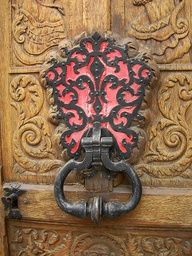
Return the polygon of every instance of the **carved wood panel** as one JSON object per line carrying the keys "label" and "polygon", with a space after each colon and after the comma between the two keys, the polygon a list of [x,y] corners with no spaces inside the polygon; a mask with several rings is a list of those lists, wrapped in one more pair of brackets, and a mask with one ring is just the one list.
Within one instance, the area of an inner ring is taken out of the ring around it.
{"label": "carved wood panel", "polygon": [[[0,40],[1,70],[0,78],[2,87],[1,93],[2,144],[3,182],[15,182],[52,184],[59,167],[66,161],[67,157],[62,155],[62,149],[59,145],[56,135],[61,132],[49,118],[50,114],[48,104],[49,99],[42,88],[39,73],[46,58],[53,51],[63,39],[73,37],[84,31],[89,32],[95,30],[102,32],[109,30],[124,37],[132,37],[144,49],[151,52],[158,64],[161,71],[161,76],[159,81],[152,90],[151,95],[145,102],[146,122],[140,135],[142,146],[137,157],[131,159],[144,185],[149,186],[147,195],[143,197],[142,203],[138,209],[125,219],[117,220],[116,226],[108,226],[98,227],[85,225],[86,221],[73,225],[73,219],[66,215],[62,215],[56,207],[52,190],[49,186],[37,185],[38,190],[32,190],[31,186],[25,196],[20,201],[20,208],[26,220],[35,220],[41,222],[50,221],[46,224],[9,221],[6,230],[4,226],[4,221],[0,221],[3,231],[0,247],[6,247],[5,238],[7,228],[9,235],[10,256],[16,256],[41,255],[46,256],[69,255],[74,256],[101,255],[118,256],[116,255],[137,256],[153,255],[162,256],[179,256],[192,255],[192,230],[188,228],[190,224],[190,215],[192,176],[192,134],[191,130],[192,114],[191,44],[192,40],[192,0],[187,0],[29,0],[3,1],[0,11],[2,18],[0,34],[4,40]],[[179,228],[153,228],[149,225],[167,226],[169,222],[173,225],[179,224]],[[71,195],[80,197],[81,193],[74,193],[75,188],[71,186]],[[159,192],[158,186],[170,187]],[[135,223],[146,227],[131,227]],[[121,199],[121,195],[113,193],[116,197]],[[55,218],[63,224],[54,223]],[[77,179],[72,177],[73,183]],[[175,191],[172,187],[178,187]],[[69,225],[63,225],[68,221]]]}
{"label": "carved wood panel", "polygon": [[138,14],[137,19],[133,19],[132,22],[128,21],[127,28],[127,33],[134,36],[136,39],[147,47],[149,46],[152,54],[158,63],[163,64],[168,64],[173,62],[179,59],[179,63],[190,62],[189,52],[191,45],[189,34],[189,17],[186,16],[184,10],[187,1],[183,0],[179,1],[169,0],[165,0],[161,1],[157,0],[133,0],[132,3],[136,7]]}
{"label": "carved wood panel", "polygon": [[[10,109],[12,119],[16,114],[18,118],[13,118],[15,126],[12,132],[12,139],[13,151],[12,172],[9,176],[18,180],[27,178],[33,180],[34,173],[37,180],[45,182],[52,182],[56,171],[64,162],[54,132],[56,127],[47,120],[48,109],[45,95],[41,88],[38,71],[42,68],[38,65],[43,63],[48,53],[57,46],[60,41],[66,37],[72,36],[84,30],[90,30],[97,28],[103,31],[110,28],[115,32],[134,37],[144,48],[148,47],[159,64],[167,64],[159,67],[175,70],[175,63],[190,63],[189,53],[191,45],[190,17],[187,11],[191,6],[190,2],[186,0],[179,1],[165,0],[160,5],[158,0],[148,1],[111,1],[111,27],[109,23],[109,1],[103,2],[103,9],[107,11],[105,15],[99,4],[98,11],[102,16],[103,21],[93,23],[91,15],[93,11],[90,2],[84,1],[44,1],[32,0],[29,5],[27,1],[21,0],[13,0],[10,9],[11,24],[10,29],[11,38],[10,42],[12,49],[10,53],[11,61],[11,69],[9,83],[9,102],[16,110]],[[154,98],[146,107],[150,108],[149,123],[145,128],[146,132],[143,136],[147,137],[148,143],[144,146],[145,152],[135,162],[138,172],[142,177],[144,184],[151,185],[157,184],[175,186],[191,185],[190,172],[191,159],[190,150],[190,121],[192,117],[189,110],[190,106],[190,87],[191,81],[189,73],[179,71],[175,73],[162,73],[160,82],[153,90]],[[178,103],[175,107],[180,113],[181,120],[173,113],[173,109],[164,108],[164,105],[173,104],[176,97]],[[170,93],[175,95],[174,99],[169,97]],[[81,20],[82,28],[77,27]],[[181,102],[183,109],[178,109]],[[78,13],[73,12],[75,8]]]}
{"label": "carved wood panel", "polygon": [[49,227],[45,225],[38,226],[35,224],[22,223],[22,225],[17,223],[10,223],[9,228],[10,256],[38,255],[53,256],[65,255],[68,256],[99,256],[103,255],[110,256],[146,256],[150,255],[157,256],[162,256],[166,255],[175,256],[190,256],[192,253],[192,231],[170,231],[169,229],[165,230],[141,229],[140,231],[130,228],[117,229],[116,231],[108,229],[96,230],[92,227],[86,228],[82,226],[78,227],[72,226],[70,228],[64,225],[60,226],[56,225],[53,227]]}
{"label": "carved wood panel", "polygon": [[16,1],[13,1],[11,6],[12,10],[12,51],[13,49],[12,64],[15,66],[22,65],[34,65],[42,63],[47,52],[47,51],[55,46],[65,37],[66,33],[64,15],[65,17],[64,10],[62,3],[58,1],[44,1],[34,0],[30,1],[24,0],[20,0]]}
{"label": "carved wood panel", "polygon": [[16,110],[18,115],[17,124],[15,131],[13,131],[13,154],[15,161],[13,169],[14,172],[20,174],[44,174],[48,172],[51,173],[51,171],[59,168],[63,163],[63,161],[59,159],[57,152],[53,147],[54,142],[53,141],[54,134],[53,133],[48,125],[46,115],[49,114],[43,111],[44,99],[44,93],[38,79],[35,75],[30,74],[28,75],[18,75],[13,78],[10,84],[10,88],[11,104]]}
{"label": "carved wood panel", "polygon": [[9,12],[10,21],[9,28],[9,43],[11,47],[8,51],[10,56],[9,73],[6,95],[8,112],[5,118],[9,123],[8,136],[2,140],[4,147],[13,146],[9,150],[10,158],[4,157],[5,169],[5,176],[8,181],[13,180],[52,183],[58,167],[62,165],[64,161],[61,148],[59,148],[56,134],[60,132],[48,121],[48,104],[40,83],[39,72],[46,57],[58,44],[62,39],[72,37],[83,31],[98,30],[102,32],[108,30],[119,33],[123,36],[130,36],[136,39],[141,47],[149,49],[158,63],[161,70],[161,78],[152,91],[153,95],[152,99],[145,103],[148,111],[147,124],[144,128],[145,132],[141,136],[147,140],[139,157],[133,161],[144,184],[149,185],[178,186],[191,186],[191,139],[190,124],[192,120],[190,98],[191,84],[190,73],[192,68],[190,59],[191,47],[191,21],[190,12],[192,5],[190,0],[153,0],[147,1],[143,0],[97,1],[78,0],[74,1],[67,0],[45,1],[34,0],[29,2],[24,0],[13,0],[6,8]]}
{"label": "carved wood panel", "polygon": [[127,1],[121,0],[117,2],[112,0],[112,29],[125,35],[133,36],[144,47],[149,48],[156,61],[160,64],[185,63],[190,63],[191,41],[191,31],[190,29],[191,19],[190,15],[191,11],[191,1],[187,0],[131,0]]}
{"label": "carved wood panel", "polygon": [[[30,1],[24,0],[12,0],[10,5],[11,28],[10,26],[12,54],[11,55],[11,63],[13,68],[21,66],[23,67],[28,66],[37,66],[45,61],[46,55],[49,52],[58,45],[58,43],[68,36],[74,36],[86,30],[90,31],[92,28],[99,29],[108,30],[109,28],[110,12],[108,12],[109,2],[108,0],[104,1],[82,0],[74,0],[76,1],[68,0],[34,0]],[[94,20],[94,26],[93,23],[93,13],[97,8],[98,15],[95,15]]]}
{"label": "carved wood panel", "polygon": [[172,186],[180,186],[181,184],[185,184],[185,186],[191,186],[191,124],[192,119],[191,112],[191,88],[192,84],[191,77],[191,73],[183,72],[167,72],[161,74],[160,86],[156,90],[152,101],[150,107],[151,120],[147,129],[147,142],[145,146],[145,152],[136,165],[138,171],[145,181],[150,184],[166,184]]}

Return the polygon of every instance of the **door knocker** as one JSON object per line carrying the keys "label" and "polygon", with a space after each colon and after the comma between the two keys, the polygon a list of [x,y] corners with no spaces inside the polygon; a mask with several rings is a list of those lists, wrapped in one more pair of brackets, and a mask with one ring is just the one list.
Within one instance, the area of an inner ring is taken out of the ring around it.
{"label": "door knocker", "polygon": [[[125,159],[129,159],[132,152],[137,145],[139,135],[132,125],[133,121],[140,117],[139,113],[145,94],[146,87],[150,86],[156,76],[156,66],[147,54],[139,54],[133,44],[129,44],[127,40],[121,42],[108,35],[103,36],[97,33],[90,36],[85,35],[78,39],[69,41],[65,40],[60,48],[61,57],[56,57],[52,56],[48,62],[48,66],[43,73],[44,83],[47,89],[51,89],[53,104],[57,111],[56,119],[60,122],[64,122],[66,127],[61,136],[60,142],[67,150],[68,154],[72,159],[67,162],[60,170],[55,180],[54,189],[55,196],[58,206],[67,213],[80,217],[90,216],[93,221],[98,222],[101,217],[115,217],[128,212],[135,208],[140,200],[142,192],[142,188],[140,180],[134,169]],[[102,165],[110,172],[124,172],[131,182],[132,186],[132,196],[130,200],[126,202],[113,201],[107,202],[101,196],[92,198],[88,201],[72,202],[66,199],[63,189],[65,179],[72,170],[79,171]]]}

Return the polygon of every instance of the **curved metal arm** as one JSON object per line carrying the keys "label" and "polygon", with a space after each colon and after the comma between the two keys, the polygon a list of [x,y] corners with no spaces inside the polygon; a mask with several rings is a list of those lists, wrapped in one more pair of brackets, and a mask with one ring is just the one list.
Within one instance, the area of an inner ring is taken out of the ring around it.
{"label": "curved metal arm", "polygon": [[103,212],[103,216],[112,217],[116,217],[122,214],[127,213],[135,208],[139,202],[142,194],[142,186],[140,180],[138,176],[132,167],[124,161],[114,162],[111,161],[109,157],[109,148],[111,144],[110,140],[106,138],[102,138],[101,141],[102,145],[103,145],[101,153],[101,159],[104,166],[109,170],[113,172],[124,172],[131,182],[132,184],[132,195],[131,199],[127,202],[108,202],[104,204]]}
{"label": "curved metal arm", "polygon": [[73,160],[73,159],[66,163],[62,169],[61,169],[56,177],[54,185],[54,192],[57,203],[59,207],[67,213],[71,214],[78,217],[82,217],[82,218],[87,216],[87,204],[85,201],[72,203],[67,201],[63,189],[65,180],[70,172],[73,170],[82,170],[90,167],[90,166],[92,162],[92,157],[91,153],[87,152],[85,158],[82,162],[80,162]]}
{"label": "curved metal arm", "polygon": [[103,209],[103,216],[112,217],[116,217],[122,214],[123,214],[127,213],[135,208],[138,204],[140,200],[142,193],[142,188],[140,180],[138,176],[132,167],[123,161],[113,163],[109,158],[107,154],[106,155],[102,155],[102,160],[105,167],[107,168],[107,166],[110,171],[119,172],[124,172],[131,182],[132,184],[132,196],[130,200],[126,202],[108,202],[104,204]]}
{"label": "curved metal arm", "polygon": [[[79,171],[91,167],[94,157],[93,150],[90,149],[91,144],[93,146],[91,138],[85,139],[83,143],[86,151],[84,161],[80,162],[73,160],[71,160],[63,166],[56,178],[54,187],[55,197],[59,207],[67,213],[71,214],[75,216],[83,218],[89,216],[94,222],[98,222],[102,216],[107,217],[116,217],[120,215],[128,212],[132,210],[136,207],[140,200],[142,192],[141,184],[139,178],[132,167],[123,161],[116,162],[112,162],[109,157],[109,149],[113,142],[111,137],[106,137],[101,139],[101,160],[106,169],[115,172],[124,172],[131,181],[132,185],[132,196],[130,200],[126,202],[104,202],[101,197],[97,197],[93,198],[87,202],[86,201],[74,202],[69,202],[66,198],[63,189],[65,180],[68,175],[70,171],[75,170]],[[97,152],[97,161],[98,159],[98,150]]]}

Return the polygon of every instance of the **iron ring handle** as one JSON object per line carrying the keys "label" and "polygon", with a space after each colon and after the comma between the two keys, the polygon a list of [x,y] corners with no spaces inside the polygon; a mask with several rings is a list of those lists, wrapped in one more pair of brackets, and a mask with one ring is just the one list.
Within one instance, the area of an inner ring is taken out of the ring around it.
{"label": "iron ring handle", "polygon": [[63,189],[65,180],[70,172],[75,169],[78,170],[82,170],[91,166],[92,159],[91,158],[91,153],[88,157],[87,153],[84,162],[78,162],[74,160],[71,160],[67,163],[64,166],[57,175],[54,186],[54,191],[56,200],[59,207],[67,213],[79,217],[84,218],[90,215],[92,220],[98,223],[101,216],[110,217],[116,217],[122,214],[127,213],[135,208],[139,202],[141,197],[142,191],[142,187],[139,178],[132,167],[123,161],[117,162],[112,162],[109,157],[107,149],[104,149],[102,156],[102,160],[105,167],[111,171],[115,172],[120,171],[125,173],[130,179],[132,183],[132,196],[130,201],[124,202],[104,202],[101,197],[96,197],[90,202],[83,201],[77,202],[69,202],[66,198]]}

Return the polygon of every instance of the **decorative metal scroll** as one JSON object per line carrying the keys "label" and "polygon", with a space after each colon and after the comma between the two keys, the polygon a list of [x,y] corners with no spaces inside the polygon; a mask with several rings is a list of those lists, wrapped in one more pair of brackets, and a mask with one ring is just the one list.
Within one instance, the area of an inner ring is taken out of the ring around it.
{"label": "decorative metal scroll", "polygon": [[[138,133],[131,126],[133,121],[139,117],[139,111],[145,95],[145,90],[155,76],[155,72],[150,65],[150,59],[146,54],[141,54],[134,58],[129,57],[129,43],[120,44],[112,38],[95,33],[91,36],[87,36],[82,38],[76,42],[76,46],[69,48],[66,47],[66,41],[61,49],[64,58],[52,58],[49,63],[51,64],[45,73],[46,86],[52,89],[52,93],[57,111],[57,118],[60,122],[64,122],[67,128],[61,135],[61,143],[68,153],[73,159],[78,159],[82,152],[82,148],[89,157],[86,163],[74,160],[67,172],[65,165],[56,179],[55,192],[56,198],[59,206],[69,213],[79,216],[86,216],[89,214],[74,214],[72,210],[67,210],[65,206],[63,188],[65,176],[75,167],[75,169],[91,168],[92,164],[102,164],[108,169],[112,171],[125,171],[132,180],[131,173],[134,173],[135,181],[135,185],[133,181],[133,187],[137,185],[141,186],[139,179],[130,165],[126,166],[119,164],[124,169],[114,168],[114,163],[107,164],[102,155],[107,146],[108,157],[112,151],[121,159],[129,157],[138,141]],[[104,215],[108,216],[111,214],[104,214],[104,202],[96,204],[101,204],[100,215]],[[92,144],[87,145],[85,141],[87,137],[92,139]],[[140,199],[140,194],[139,196],[131,209],[135,207]],[[106,142],[111,139],[111,144]],[[141,195],[141,189],[140,187],[139,192]],[[83,167],[77,167],[78,164]],[[61,197],[57,195],[61,193]],[[68,167],[71,164],[67,163]]]}

